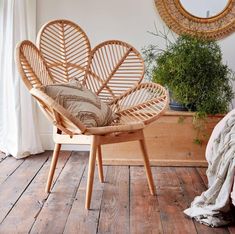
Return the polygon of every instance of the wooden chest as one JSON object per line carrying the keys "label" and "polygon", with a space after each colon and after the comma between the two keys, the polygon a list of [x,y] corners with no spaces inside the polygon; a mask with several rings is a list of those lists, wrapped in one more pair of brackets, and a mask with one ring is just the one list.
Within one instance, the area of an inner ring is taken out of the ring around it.
{"label": "wooden chest", "polygon": [[[207,163],[205,159],[205,151],[208,140],[214,127],[224,116],[224,115],[209,116],[202,126],[203,130],[197,127],[195,130],[195,124],[193,124],[193,117],[195,113],[191,112],[182,112],[168,111],[156,121],[146,127],[144,131],[149,155],[151,163],[151,165],[170,166],[207,166]],[[102,146],[103,162],[107,165],[142,165],[142,161],[140,147],[138,142],[126,142],[128,143],[112,144]],[[202,144],[199,144],[198,139],[198,130],[200,135],[203,134],[208,136],[203,140]],[[197,143],[194,143],[196,139]]]}

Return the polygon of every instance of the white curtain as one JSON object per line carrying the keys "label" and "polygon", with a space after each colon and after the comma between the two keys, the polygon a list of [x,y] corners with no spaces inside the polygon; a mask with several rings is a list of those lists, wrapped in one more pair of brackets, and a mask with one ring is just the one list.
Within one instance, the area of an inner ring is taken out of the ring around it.
{"label": "white curtain", "polygon": [[29,93],[24,86],[19,75],[15,64],[14,57],[15,47],[18,42],[27,39],[35,41],[36,33],[36,0],[0,0],[0,150],[17,158],[22,158],[32,154],[43,152],[43,149],[40,140],[36,122],[37,122],[36,108],[35,103],[32,99]]}

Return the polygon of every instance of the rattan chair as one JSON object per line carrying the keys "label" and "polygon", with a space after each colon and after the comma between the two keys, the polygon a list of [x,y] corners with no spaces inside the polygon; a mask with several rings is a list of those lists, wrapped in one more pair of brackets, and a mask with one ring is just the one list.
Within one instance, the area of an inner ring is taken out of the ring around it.
{"label": "rattan chair", "polygon": [[[51,22],[43,27],[38,40],[40,51],[29,41],[23,41],[17,46],[16,55],[17,65],[23,80],[30,92],[37,100],[45,114],[54,125],[56,129],[53,136],[55,143],[55,147],[47,184],[46,191],[49,193],[60,150],[62,144],[79,144],[81,140],[81,136],[89,137],[91,144],[89,163],[87,189],[86,202],[85,207],[89,210],[91,199],[96,157],[97,159],[100,181],[104,182],[102,164],[101,145],[130,141],[139,141],[143,155],[143,159],[151,194],[155,194],[155,188],[150,167],[143,130],[145,126],[158,118],[165,108],[167,104],[167,94],[165,89],[160,85],[153,83],[140,83],[143,78],[144,72],[144,63],[139,53],[133,47],[126,43],[119,41],[109,41],[102,43],[89,52],[89,43],[82,44],[88,47],[89,58],[85,59],[84,67],[76,61],[73,63],[65,59],[67,52],[62,32],[65,27],[73,28],[75,31],[80,27],[73,27],[71,21],[59,20]],[[40,90],[40,86],[54,83],[67,82],[71,77],[69,72],[63,72],[75,68],[81,72],[76,74],[81,74],[80,79],[83,84],[98,94],[101,99],[109,104],[118,117],[118,121],[116,121],[109,126],[88,128],[83,125],[81,121],[70,114],[66,109]],[[52,58],[45,42],[45,34],[49,41],[50,37],[47,33],[48,27],[56,27],[59,39],[55,48],[50,41],[50,47],[58,61]],[[61,46],[58,44],[62,42],[64,50],[60,50]],[[61,79],[57,69],[61,70]],[[63,59],[60,64],[60,58],[59,53]],[[76,41],[76,37],[72,38]]]}

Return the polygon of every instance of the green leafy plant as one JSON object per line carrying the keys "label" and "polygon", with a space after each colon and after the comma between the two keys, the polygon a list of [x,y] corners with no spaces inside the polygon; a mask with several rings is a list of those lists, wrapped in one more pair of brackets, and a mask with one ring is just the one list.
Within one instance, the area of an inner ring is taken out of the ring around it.
{"label": "green leafy plant", "polygon": [[183,116],[179,116],[178,121],[179,124],[183,124],[185,120],[185,117]]}
{"label": "green leafy plant", "polygon": [[196,111],[196,114],[193,121],[195,128],[198,132],[198,135],[196,140],[197,144],[201,144],[201,138],[205,137],[203,133],[204,132],[206,116],[209,114],[225,113],[228,111],[229,105],[233,97],[233,93],[232,89],[231,80],[234,80],[234,74],[232,70],[222,62],[222,53],[220,48],[216,41],[208,40],[198,37],[186,35],[181,35],[173,42],[167,39],[166,34],[152,33],[154,35],[167,40],[166,49],[162,50],[155,46],[151,45],[143,49],[143,53],[147,64],[147,74],[152,77],[152,81],[163,85],[169,89],[174,100],[186,106],[189,110]]}
{"label": "green leafy plant", "polygon": [[233,73],[228,67],[222,63],[222,54],[219,45],[214,41],[210,41],[200,38],[183,35],[178,38],[175,43],[173,43],[163,52],[159,53],[155,60],[156,64],[153,69],[153,81],[168,87],[171,92],[174,99],[178,102],[183,104],[191,109],[194,109],[199,112],[204,112],[207,114],[226,113],[230,102],[233,97],[232,88],[230,82],[233,77]]}
{"label": "green leafy plant", "polygon": [[194,143],[199,145],[203,145],[202,144],[204,140],[209,138],[207,131],[206,126],[208,122],[207,114],[204,112],[196,112],[193,117],[193,126],[196,131],[196,136],[194,140]]}

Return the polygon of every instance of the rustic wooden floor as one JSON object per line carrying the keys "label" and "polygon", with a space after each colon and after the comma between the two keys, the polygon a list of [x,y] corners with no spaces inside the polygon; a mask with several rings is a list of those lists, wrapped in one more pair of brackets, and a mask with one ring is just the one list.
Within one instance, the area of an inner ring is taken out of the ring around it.
{"label": "rustic wooden floor", "polygon": [[87,153],[62,152],[57,167],[52,192],[49,196],[44,193],[44,189],[51,158],[51,151],[40,155],[30,157],[24,160],[19,160],[0,154],[0,233],[43,233],[47,234],[68,233],[118,233],[122,234],[127,233],[175,233],[185,234],[202,233],[208,234],[223,233],[235,233],[235,226],[215,229],[202,225],[185,217],[182,211],[188,207],[194,196],[200,194],[206,187],[205,168],[157,167],[152,168],[157,189],[157,196],[151,196],[148,190],[145,173],[143,167],[105,166],[105,184],[100,184],[96,173],[91,208],[90,212],[84,209],[86,183],[87,177],[87,164],[88,160]]}

